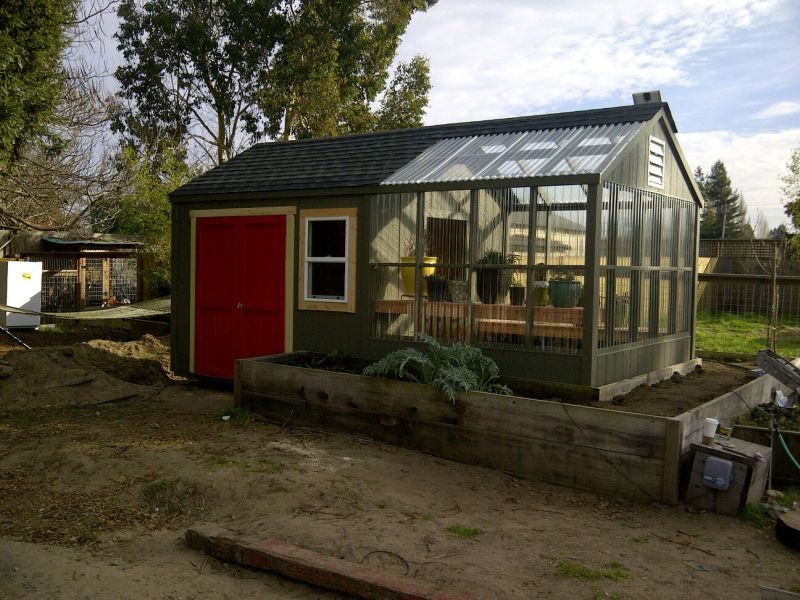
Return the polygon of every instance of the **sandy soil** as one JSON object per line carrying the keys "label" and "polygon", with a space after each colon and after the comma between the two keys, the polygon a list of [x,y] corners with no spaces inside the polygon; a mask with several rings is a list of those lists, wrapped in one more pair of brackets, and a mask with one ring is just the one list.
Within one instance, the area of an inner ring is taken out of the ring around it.
{"label": "sandy soil", "polygon": [[[759,584],[800,590],[799,556],[776,542],[771,531],[757,529],[735,518],[687,512],[683,507],[636,503],[528,480],[351,437],[268,425],[238,411],[226,422],[220,417],[231,409],[232,394],[169,379],[152,367],[165,357],[163,340],[144,338],[136,343],[107,342],[75,346],[71,354],[60,350],[13,351],[0,359],[16,366],[13,377],[0,381],[0,598],[337,598],[341,596],[275,576],[218,562],[186,548],[181,541],[186,527],[197,521],[210,521],[250,535],[277,538],[348,560],[415,577],[448,590],[466,590],[471,598],[757,598]],[[52,384],[80,380],[87,382],[42,390]],[[107,400],[134,392],[134,396],[111,402]]]}

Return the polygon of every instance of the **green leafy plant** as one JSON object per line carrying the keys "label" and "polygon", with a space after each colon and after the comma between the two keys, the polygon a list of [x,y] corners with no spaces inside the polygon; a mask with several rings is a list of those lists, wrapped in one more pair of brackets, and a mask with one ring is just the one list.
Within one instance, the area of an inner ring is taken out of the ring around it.
{"label": "green leafy plant", "polygon": [[551,282],[556,281],[572,282],[576,281],[575,275],[573,273],[567,272],[565,273],[558,273],[549,278]]}
{"label": "green leafy plant", "polygon": [[499,383],[499,369],[492,359],[484,355],[479,348],[460,343],[444,345],[427,335],[420,334],[419,339],[427,344],[426,354],[415,348],[404,348],[391,353],[379,361],[366,368],[362,374],[368,376],[385,377],[432,385],[439,388],[454,405],[457,394],[461,391],[484,391],[507,395],[512,393],[508,387]]}
{"label": "green leafy plant", "polygon": [[774,526],[774,521],[770,515],[768,508],[759,504],[749,503],[740,509],[739,517],[743,522],[760,529],[766,529]]}
{"label": "green leafy plant", "polygon": [[479,260],[477,264],[484,265],[512,265],[518,263],[519,257],[513,253],[509,254],[505,254],[504,252],[496,250],[487,250]]}
{"label": "green leafy plant", "polygon": [[430,283],[435,283],[446,284],[448,280],[446,276],[439,274],[434,273],[434,274],[423,276]]}
{"label": "green leafy plant", "polygon": [[547,280],[547,275],[548,271],[546,266],[544,262],[540,262],[535,265],[534,270],[534,277],[536,281],[543,281]]}

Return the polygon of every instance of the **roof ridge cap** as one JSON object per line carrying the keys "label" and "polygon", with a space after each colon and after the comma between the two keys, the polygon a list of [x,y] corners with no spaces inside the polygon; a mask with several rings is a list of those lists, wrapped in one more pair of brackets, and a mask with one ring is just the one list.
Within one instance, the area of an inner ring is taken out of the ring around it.
{"label": "roof ridge cap", "polygon": [[[282,144],[301,145],[330,143],[341,140],[383,136],[435,130],[471,126],[488,126],[529,119],[567,118],[594,113],[600,113],[616,111],[654,112],[654,107],[661,107],[667,103],[663,102],[659,104],[625,105],[592,109],[512,116],[490,119],[442,123],[423,126],[347,134],[343,135],[289,140],[277,140],[254,143],[250,148],[275,144]],[[575,126],[561,126],[553,129],[564,129]]]}

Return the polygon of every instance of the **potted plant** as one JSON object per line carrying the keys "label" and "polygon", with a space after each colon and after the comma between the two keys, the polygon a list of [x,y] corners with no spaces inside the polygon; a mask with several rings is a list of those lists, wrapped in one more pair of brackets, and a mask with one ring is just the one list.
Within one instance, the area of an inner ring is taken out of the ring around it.
{"label": "potted plant", "polygon": [[425,278],[427,285],[427,292],[429,301],[434,302],[443,302],[446,300],[447,288],[447,279],[444,275],[435,274],[426,275]]}
{"label": "potted plant", "polygon": [[478,262],[477,277],[477,293],[481,302],[485,304],[492,304],[496,303],[504,298],[509,288],[512,276],[512,272],[502,266],[516,264],[518,257],[513,254],[506,254],[500,251],[492,250],[487,250]]}
{"label": "potted plant", "polygon": [[569,308],[577,306],[580,300],[582,292],[582,284],[574,278],[576,277],[571,273],[567,273],[557,275],[551,278],[549,282],[549,294],[552,305],[561,308]]}
{"label": "potted plant", "polygon": [[[415,296],[416,292],[416,237],[412,235],[406,242],[403,248],[403,254],[400,258],[400,262],[409,265],[400,267],[400,271],[403,289],[401,295],[408,296]],[[425,253],[423,257],[423,263],[428,264],[435,264],[439,258],[427,255],[429,248],[429,234],[426,234]],[[422,274],[423,278],[435,274],[435,266],[426,266],[422,268]],[[427,296],[427,282],[423,279],[421,293],[423,297]]]}
{"label": "potted plant", "polygon": [[524,305],[525,301],[526,290],[520,273],[514,273],[512,276],[509,292],[510,304],[518,306]]}
{"label": "potted plant", "polygon": [[629,325],[629,319],[630,297],[628,294],[615,295],[613,311],[614,311],[614,327],[623,327],[627,328]]}
{"label": "potted plant", "polygon": [[549,302],[549,294],[548,292],[549,284],[547,280],[547,270],[544,263],[538,263],[534,269],[534,280],[532,288],[533,304],[537,306],[546,306]]}

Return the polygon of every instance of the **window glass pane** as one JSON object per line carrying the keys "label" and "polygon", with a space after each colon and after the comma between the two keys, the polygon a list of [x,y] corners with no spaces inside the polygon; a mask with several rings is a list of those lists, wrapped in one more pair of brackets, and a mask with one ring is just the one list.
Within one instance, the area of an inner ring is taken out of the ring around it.
{"label": "window glass pane", "polygon": [[309,278],[308,285],[309,297],[319,298],[344,299],[345,293],[345,263],[311,263],[309,266]]}
{"label": "window glass pane", "polygon": [[328,220],[309,220],[308,224],[309,232],[308,247],[308,257],[345,257],[346,253],[346,220],[342,219],[332,219]]}

